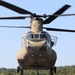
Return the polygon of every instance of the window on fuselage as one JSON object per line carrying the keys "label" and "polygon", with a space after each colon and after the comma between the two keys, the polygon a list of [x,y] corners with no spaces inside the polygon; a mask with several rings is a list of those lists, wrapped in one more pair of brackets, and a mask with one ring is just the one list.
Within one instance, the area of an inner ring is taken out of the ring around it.
{"label": "window on fuselage", "polygon": [[34,34],[35,37],[33,38],[37,39],[40,38],[39,35],[40,34]]}

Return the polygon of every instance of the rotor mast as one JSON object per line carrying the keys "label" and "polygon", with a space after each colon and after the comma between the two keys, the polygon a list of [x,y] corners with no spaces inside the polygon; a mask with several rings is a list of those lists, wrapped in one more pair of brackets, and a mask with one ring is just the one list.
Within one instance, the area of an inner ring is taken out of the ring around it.
{"label": "rotor mast", "polygon": [[31,24],[30,28],[31,26],[31,31],[36,34],[38,34],[42,32],[43,30],[43,20],[44,19],[38,18],[33,19],[35,18],[31,19]]}

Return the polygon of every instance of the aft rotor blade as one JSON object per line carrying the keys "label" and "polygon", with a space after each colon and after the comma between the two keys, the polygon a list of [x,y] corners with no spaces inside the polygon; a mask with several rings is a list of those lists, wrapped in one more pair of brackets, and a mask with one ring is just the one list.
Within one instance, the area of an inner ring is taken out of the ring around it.
{"label": "aft rotor blade", "polygon": [[25,19],[27,17],[21,16],[17,16],[13,17],[0,17],[0,20],[4,20],[11,19],[9,20],[14,19]]}
{"label": "aft rotor blade", "polygon": [[14,5],[4,1],[0,0],[0,5],[1,5],[14,11],[21,14],[32,14],[32,13],[26,10]]}
{"label": "aft rotor blade", "polygon": [[2,28],[31,28],[28,26],[0,26]]}
{"label": "aft rotor blade", "polygon": [[64,32],[75,32],[75,30],[72,30],[64,29],[52,28],[47,28],[45,27],[43,28],[49,31],[57,31],[61,32],[59,31]]}
{"label": "aft rotor blade", "polygon": [[[64,5],[64,6],[54,13],[53,15],[60,15],[61,14],[71,6],[69,5]],[[52,21],[58,17],[59,16],[51,16],[42,22],[44,23],[42,24],[47,24],[52,22]]]}

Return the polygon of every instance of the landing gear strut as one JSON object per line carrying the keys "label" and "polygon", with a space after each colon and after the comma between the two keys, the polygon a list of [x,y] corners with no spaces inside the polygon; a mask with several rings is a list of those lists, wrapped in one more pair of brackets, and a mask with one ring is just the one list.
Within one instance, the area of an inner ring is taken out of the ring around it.
{"label": "landing gear strut", "polygon": [[37,75],[39,75],[38,67],[37,58],[36,59],[36,65]]}
{"label": "landing gear strut", "polygon": [[50,67],[50,75],[54,75],[52,74],[56,73],[56,67]]}
{"label": "landing gear strut", "polygon": [[[54,66],[50,67],[50,75],[54,75],[55,72],[56,74],[56,67],[52,67]],[[20,75],[23,75],[23,67],[19,66],[17,68],[17,73],[20,73]],[[36,63],[37,75],[39,75],[38,66],[38,64]]]}
{"label": "landing gear strut", "polygon": [[23,75],[23,67],[19,66],[17,68],[17,73],[20,73],[20,75]]}

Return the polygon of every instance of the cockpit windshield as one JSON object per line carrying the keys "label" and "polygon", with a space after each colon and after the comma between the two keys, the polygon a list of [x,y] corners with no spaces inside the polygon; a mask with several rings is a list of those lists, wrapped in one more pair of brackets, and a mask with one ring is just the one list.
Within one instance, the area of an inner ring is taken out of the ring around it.
{"label": "cockpit windshield", "polygon": [[35,34],[29,33],[28,35],[27,33],[26,39],[47,39],[46,35],[42,33],[40,34]]}

